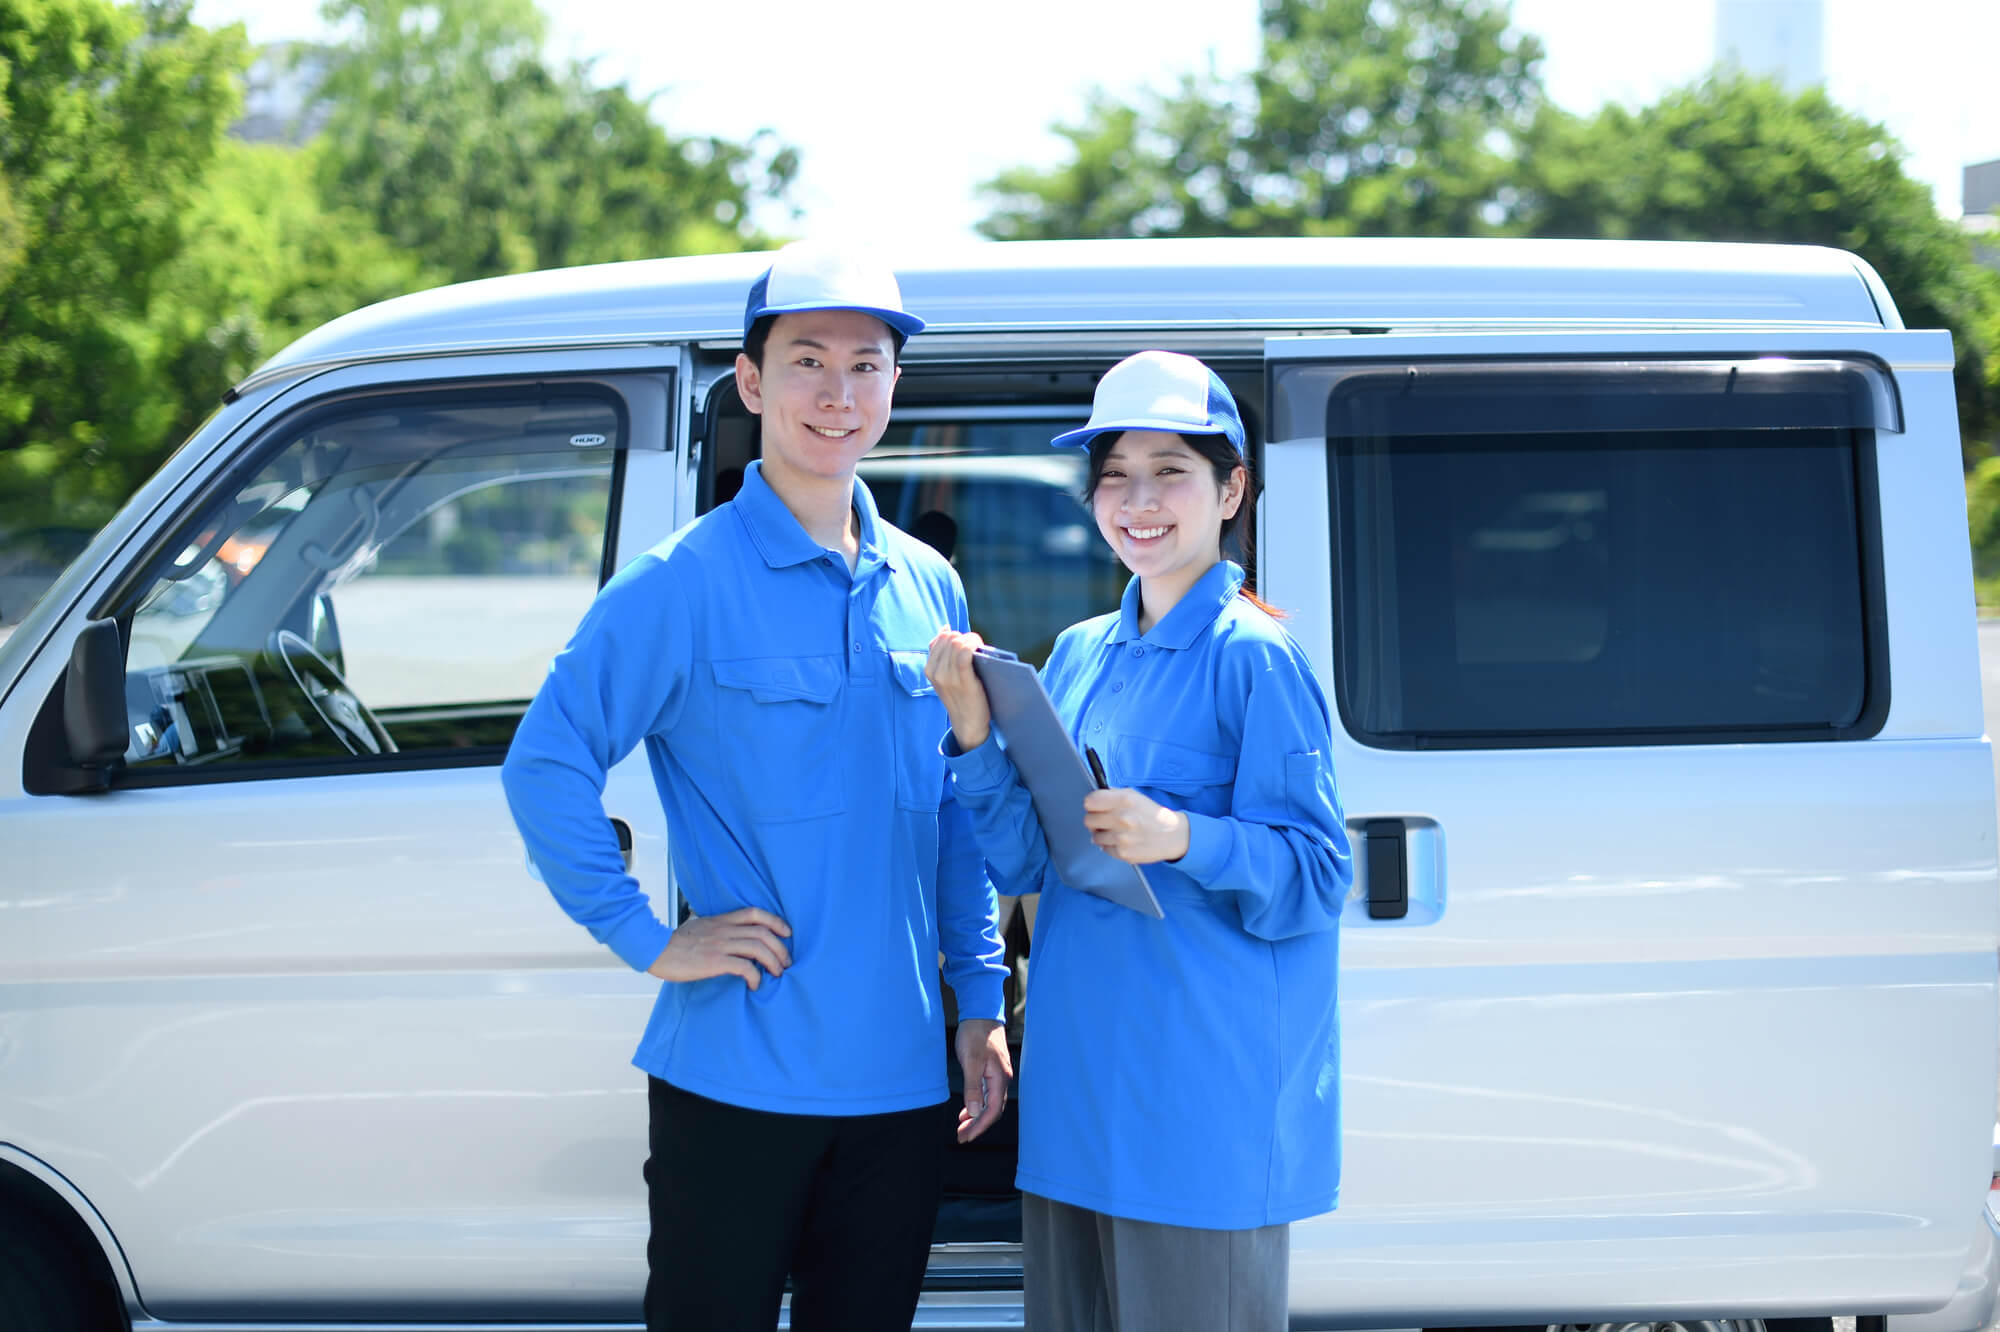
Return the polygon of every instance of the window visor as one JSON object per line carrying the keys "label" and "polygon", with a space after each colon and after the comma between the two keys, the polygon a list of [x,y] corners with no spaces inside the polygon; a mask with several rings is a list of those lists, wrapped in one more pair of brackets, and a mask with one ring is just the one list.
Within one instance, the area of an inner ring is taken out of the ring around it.
{"label": "window visor", "polygon": [[1342,378],[1329,396],[1327,433],[1331,438],[1654,431],[1861,429],[1901,433],[1902,415],[1893,380],[1879,364],[1864,360],[1760,357],[1713,360],[1506,362],[1388,366],[1359,370]]}

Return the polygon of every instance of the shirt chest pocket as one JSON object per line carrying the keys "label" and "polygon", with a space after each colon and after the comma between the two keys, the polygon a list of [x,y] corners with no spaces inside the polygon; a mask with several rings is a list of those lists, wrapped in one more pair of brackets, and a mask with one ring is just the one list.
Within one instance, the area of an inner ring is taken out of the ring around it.
{"label": "shirt chest pocket", "polygon": [[928,654],[927,649],[893,650],[889,652],[894,688],[897,794],[898,807],[935,814],[940,802],[946,773],[939,745],[948,727],[947,716],[924,669]]}
{"label": "shirt chest pocket", "polygon": [[752,821],[769,822],[825,817],[844,810],[838,699],[844,662],[837,656],[743,659],[713,662],[718,741],[733,752],[727,757],[741,807]]}
{"label": "shirt chest pocket", "polygon": [[1109,757],[1108,780],[1115,786],[1127,786],[1154,794],[1164,805],[1209,814],[1220,814],[1227,809],[1236,766],[1233,756],[1213,753],[1170,741],[1138,736],[1121,736],[1114,739]]}

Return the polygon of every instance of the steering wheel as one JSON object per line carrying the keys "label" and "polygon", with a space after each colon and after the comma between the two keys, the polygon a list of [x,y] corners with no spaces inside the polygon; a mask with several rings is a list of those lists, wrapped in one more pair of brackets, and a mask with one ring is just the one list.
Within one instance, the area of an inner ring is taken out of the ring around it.
{"label": "steering wheel", "polygon": [[352,754],[367,753],[373,755],[398,752],[398,747],[386,729],[361,702],[334,667],[303,638],[291,630],[278,630],[271,638],[271,653],[284,665],[297,688],[306,697],[319,717]]}

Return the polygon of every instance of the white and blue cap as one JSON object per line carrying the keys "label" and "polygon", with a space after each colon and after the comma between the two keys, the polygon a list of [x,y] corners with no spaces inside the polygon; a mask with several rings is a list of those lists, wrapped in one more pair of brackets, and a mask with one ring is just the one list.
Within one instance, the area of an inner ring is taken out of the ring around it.
{"label": "white and blue cap", "polygon": [[1149,349],[1126,358],[1106,372],[1095,390],[1091,416],[1086,426],[1055,437],[1052,447],[1089,446],[1098,435],[1125,430],[1157,430],[1188,434],[1215,434],[1225,436],[1240,456],[1246,451],[1245,429],[1233,398],[1217,375],[1194,356]]}
{"label": "white and blue cap", "polygon": [[744,333],[746,340],[758,319],[779,314],[824,310],[853,310],[877,317],[905,339],[923,330],[924,321],[903,311],[899,284],[891,271],[852,254],[810,242],[796,242],[779,250],[770,267],[752,283],[746,307]]}

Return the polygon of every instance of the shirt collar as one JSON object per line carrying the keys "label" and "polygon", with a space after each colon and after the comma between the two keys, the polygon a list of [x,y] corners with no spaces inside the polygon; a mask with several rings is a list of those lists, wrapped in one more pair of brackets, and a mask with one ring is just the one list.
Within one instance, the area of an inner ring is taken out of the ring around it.
{"label": "shirt collar", "polygon": [[1232,561],[1222,560],[1205,572],[1164,617],[1141,637],[1137,629],[1141,606],[1140,581],[1136,576],[1129,581],[1122,600],[1118,628],[1112,641],[1120,643],[1139,638],[1154,646],[1179,650],[1189,647],[1214,621],[1231,599],[1236,596],[1244,581],[1244,570]]}
{"label": "shirt collar", "polygon": [[855,572],[857,578],[869,573],[879,564],[900,572],[903,563],[887,536],[887,525],[882,522],[871,491],[857,476],[854,483],[853,506],[858,518],[858,536],[860,549]]}
{"label": "shirt collar", "polygon": [[[754,545],[769,567],[780,568],[807,563],[820,558],[826,552],[806,531],[762,475],[762,459],[752,461],[745,470],[744,481],[733,502]],[[855,570],[857,579],[882,564],[900,570],[900,562],[884,538],[884,528],[869,488],[857,478],[854,483],[853,507],[857,515],[860,551]]]}

